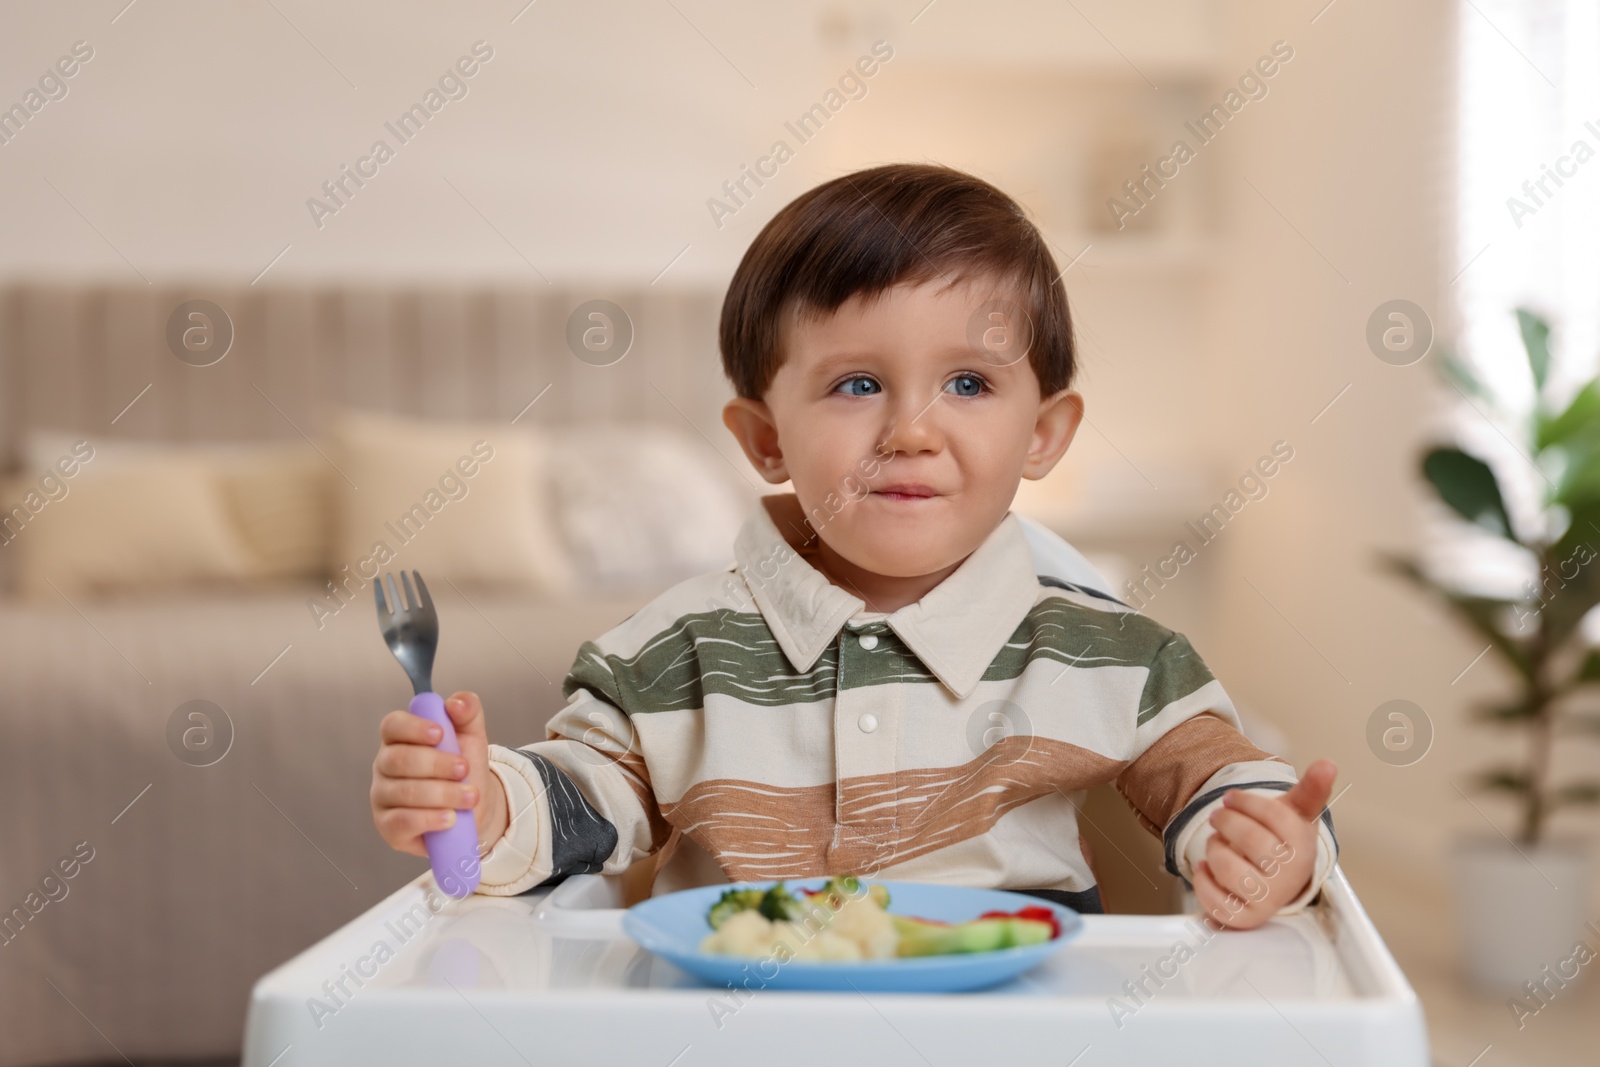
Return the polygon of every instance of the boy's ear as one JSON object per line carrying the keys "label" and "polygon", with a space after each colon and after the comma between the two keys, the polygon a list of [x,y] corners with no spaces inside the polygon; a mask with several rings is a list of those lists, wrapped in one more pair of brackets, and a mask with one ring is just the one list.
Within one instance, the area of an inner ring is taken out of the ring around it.
{"label": "boy's ear", "polygon": [[1084,401],[1082,395],[1068,388],[1042,400],[1034,432],[1023,470],[1023,477],[1033,480],[1041,479],[1049,473],[1064,454],[1072,440],[1084,414]]}
{"label": "boy's ear", "polygon": [[739,397],[730,401],[723,409],[723,421],[738,441],[750,462],[765,480],[772,484],[781,484],[789,479],[775,423],[769,407],[762,401]]}

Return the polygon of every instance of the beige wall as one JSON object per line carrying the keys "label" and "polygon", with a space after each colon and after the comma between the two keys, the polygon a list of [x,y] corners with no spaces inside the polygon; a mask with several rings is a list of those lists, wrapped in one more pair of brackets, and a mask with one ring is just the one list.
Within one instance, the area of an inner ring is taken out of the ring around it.
{"label": "beige wall", "polygon": [[[921,4],[819,0],[757,5],[725,0],[532,5],[514,22],[520,2],[449,5],[352,0],[335,6],[285,0],[276,4],[137,3],[122,14],[62,5],[11,5],[0,39],[0,104],[10,105],[76,40],[89,41],[95,56],[10,144],[0,145],[1,274],[188,278],[200,269],[249,280],[289,244],[272,277],[368,276],[536,278],[650,281],[688,245],[662,284],[723,284],[751,236],[780,204],[842,168],[894,156],[950,157],[1000,178],[1043,210],[1072,162],[1059,99],[997,95],[1001,75],[1136,77],[1096,32],[1069,8],[1028,0],[933,5],[912,24]],[[719,229],[705,202],[783,134],[782,123],[813,105],[878,38],[889,42],[897,57],[750,204]],[[479,38],[495,50],[460,100],[451,101],[337,214],[317,229],[305,204]],[[1204,62],[1215,51],[1215,4],[1165,0],[1139,9],[1166,13],[1151,22],[1109,0],[1083,0],[1077,5],[1156,74]],[[967,111],[909,97],[896,80],[920,67],[954,90]],[[892,113],[896,146],[861,141],[863,129],[880,129]]]}

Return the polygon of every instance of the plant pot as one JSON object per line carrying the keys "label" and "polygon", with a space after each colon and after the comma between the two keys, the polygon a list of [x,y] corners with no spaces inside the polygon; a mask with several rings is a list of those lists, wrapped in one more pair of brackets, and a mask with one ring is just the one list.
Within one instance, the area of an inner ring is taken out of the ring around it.
{"label": "plant pot", "polygon": [[1549,982],[1554,989],[1582,979],[1583,966],[1575,977],[1570,966],[1562,979],[1562,964],[1571,959],[1578,943],[1600,953],[1600,933],[1586,926],[1593,847],[1588,841],[1565,839],[1546,841],[1536,846],[1512,845],[1503,837],[1458,840],[1451,854],[1463,964],[1470,980],[1481,989],[1493,993],[1524,992],[1526,982]]}

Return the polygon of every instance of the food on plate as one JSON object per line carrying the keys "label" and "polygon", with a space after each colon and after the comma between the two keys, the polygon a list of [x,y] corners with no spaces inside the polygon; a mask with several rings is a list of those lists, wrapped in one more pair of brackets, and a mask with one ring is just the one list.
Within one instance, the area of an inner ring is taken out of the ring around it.
{"label": "food on plate", "polygon": [[727,890],[710,908],[706,919],[714,931],[703,938],[700,947],[704,952],[751,957],[815,960],[872,960],[985,951],[1041,943],[1059,936],[1060,926],[1050,908],[1029,905],[1013,912],[991,911],[966,922],[954,923],[888,913],[889,892],[882,884],[865,885],[856,875],[832,876],[821,888],[792,891],[781,881],[768,888],[736,888]]}
{"label": "food on plate", "polygon": [[[738,888],[726,890],[709,911],[708,920],[713,929],[719,928],[727,918],[740,911],[754,910],[772,921],[797,921],[807,913],[812,903],[828,903],[836,907],[848,898],[855,898],[861,894],[863,883],[855,874],[831,877],[823,887],[813,890],[802,888],[798,897],[780,881],[768,888]],[[867,892],[880,908],[886,908],[889,901],[887,887],[874,884]]]}
{"label": "food on plate", "polygon": [[744,888],[727,890],[708,912],[707,918],[714,931],[702,940],[701,951],[740,956],[820,960],[886,959],[895,957],[898,940],[891,916],[883,909],[889,900],[886,887],[874,886],[864,893],[861,881],[852,875],[833,878],[818,890],[801,889],[798,894],[779,882],[768,889]]}
{"label": "food on plate", "polygon": [[1014,912],[990,911],[976,919],[954,924],[903,916],[894,916],[894,923],[899,939],[898,956],[918,956],[983,951],[1038,943],[1050,940],[1059,935],[1059,924],[1050,909],[1039,906],[1026,906]]}

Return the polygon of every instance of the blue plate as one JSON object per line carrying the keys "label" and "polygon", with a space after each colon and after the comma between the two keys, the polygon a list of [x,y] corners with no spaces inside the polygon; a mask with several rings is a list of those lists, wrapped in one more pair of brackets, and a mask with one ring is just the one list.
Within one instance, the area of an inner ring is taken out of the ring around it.
{"label": "blue plate", "polygon": [[[742,957],[702,952],[698,946],[711,929],[706,915],[729,885],[705,886],[650,898],[629,908],[623,918],[623,931],[640,946],[708,983],[752,988],[921,992],[947,992],[976,989],[1000,983],[1027,971],[1064,946],[1082,927],[1082,919],[1074,910],[1037,897],[1012,892],[930,883],[883,881],[890,894],[890,913],[960,923],[992,910],[1013,911],[1028,905],[1052,909],[1062,929],[1059,936],[1041,944],[974,953],[859,961],[824,961]],[[784,880],[789,888],[821,888],[827,878]],[[740,887],[767,887],[774,882],[739,883]]]}

